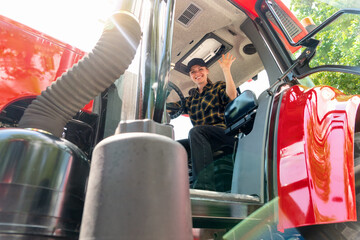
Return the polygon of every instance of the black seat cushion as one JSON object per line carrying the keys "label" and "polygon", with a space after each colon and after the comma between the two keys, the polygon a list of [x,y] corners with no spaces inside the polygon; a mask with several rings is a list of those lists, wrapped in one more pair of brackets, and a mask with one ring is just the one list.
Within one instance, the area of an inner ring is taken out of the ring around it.
{"label": "black seat cushion", "polygon": [[244,117],[258,107],[258,102],[255,93],[250,90],[246,90],[243,92],[226,106],[225,113],[225,122],[227,126],[229,126],[235,123],[239,120]]}
{"label": "black seat cushion", "polygon": [[258,101],[256,97],[255,93],[250,90],[246,90],[226,106],[224,117],[227,128],[225,132],[227,134],[235,134],[240,128],[245,126],[247,130],[253,127],[246,126],[250,124],[249,123],[253,122],[255,111],[258,106]]}

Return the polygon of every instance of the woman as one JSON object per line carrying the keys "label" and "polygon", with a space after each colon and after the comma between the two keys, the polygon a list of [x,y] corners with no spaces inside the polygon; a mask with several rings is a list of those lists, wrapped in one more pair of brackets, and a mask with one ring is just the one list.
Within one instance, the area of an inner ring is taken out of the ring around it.
{"label": "woman", "polygon": [[[188,139],[178,140],[186,149],[191,159],[192,167],[193,180],[195,180],[202,169],[203,169],[209,164],[213,162],[213,152],[225,146],[233,147],[235,141],[234,137],[226,135],[224,131],[226,127],[224,119],[224,113],[226,105],[231,101],[237,97],[237,91],[230,70],[232,64],[236,58],[229,54],[221,58],[218,62],[224,74],[225,82],[221,81],[212,84],[208,77],[209,71],[203,59],[195,58],[190,61],[187,67],[190,77],[197,87],[190,96],[186,98],[186,102],[184,112],[188,114],[194,127],[189,132]],[[204,176],[205,179],[211,180],[211,176]]]}

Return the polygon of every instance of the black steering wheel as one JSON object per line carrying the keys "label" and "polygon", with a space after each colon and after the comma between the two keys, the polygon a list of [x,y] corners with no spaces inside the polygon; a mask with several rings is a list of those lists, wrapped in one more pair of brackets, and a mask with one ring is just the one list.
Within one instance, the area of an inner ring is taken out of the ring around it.
{"label": "black steering wheel", "polygon": [[178,95],[180,99],[180,107],[176,107],[169,105],[167,105],[167,110],[171,110],[170,111],[169,115],[171,119],[174,119],[180,116],[183,112],[185,107],[185,103],[186,101],[184,96],[180,89],[174,83],[169,81],[168,83],[167,92],[166,98],[167,98],[172,90],[174,90]]}

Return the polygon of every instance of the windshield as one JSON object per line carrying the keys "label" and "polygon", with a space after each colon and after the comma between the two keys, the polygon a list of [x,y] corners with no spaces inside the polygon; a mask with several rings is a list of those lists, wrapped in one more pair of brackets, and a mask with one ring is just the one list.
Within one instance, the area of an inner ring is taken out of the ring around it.
{"label": "windshield", "polygon": [[309,0],[305,1],[301,0],[284,0],[285,5],[293,11],[293,12],[300,20],[306,17],[312,16],[315,21],[319,24],[326,20],[330,15],[334,13],[338,10],[346,8],[360,8],[360,2],[357,0]]}

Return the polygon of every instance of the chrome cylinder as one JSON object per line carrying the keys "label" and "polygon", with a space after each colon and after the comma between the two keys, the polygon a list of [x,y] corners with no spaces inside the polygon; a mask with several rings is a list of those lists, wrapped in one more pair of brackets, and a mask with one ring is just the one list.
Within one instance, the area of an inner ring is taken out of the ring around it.
{"label": "chrome cylinder", "polygon": [[[141,42],[134,60],[128,70],[138,77],[135,78],[130,74],[124,76],[121,80],[126,88],[123,93],[128,97],[122,98],[124,109],[129,109],[129,105],[137,105],[130,107],[133,116],[129,116],[129,111],[121,115],[121,120],[150,119],[160,123],[167,120],[162,118],[165,104],[166,91],[170,69],[172,38],[173,28],[175,0],[123,0],[118,3],[117,9],[131,12],[138,17],[143,33]],[[129,92],[134,92],[130,97]],[[136,98],[135,102],[133,98]]]}
{"label": "chrome cylinder", "polygon": [[80,240],[100,240],[104,239],[111,240],[127,239],[138,240],[168,239],[177,240],[192,240],[192,228],[186,151],[180,144],[168,137],[152,133],[124,133],[109,137],[98,144],[93,153],[88,189],[85,204],[80,236]]}
{"label": "chrome cylinder", "polygon": [[89,163],[84,154],[74,145],[64,140],[39,132],[21,129],[0,129],[0,239],[7,239],[72,239],[77,239],[79,232],[85,196],[85,190],[89,172]]}

